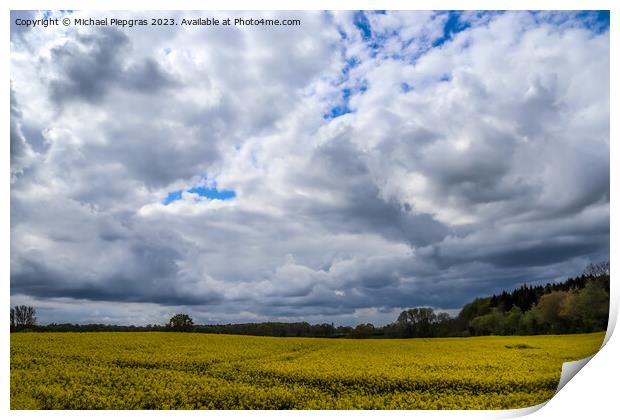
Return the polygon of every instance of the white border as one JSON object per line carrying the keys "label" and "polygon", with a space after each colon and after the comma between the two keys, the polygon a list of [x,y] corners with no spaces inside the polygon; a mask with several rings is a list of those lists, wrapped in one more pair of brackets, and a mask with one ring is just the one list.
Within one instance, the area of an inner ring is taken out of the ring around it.
{"label": "white border", "polygon": [[120,10],[357,10],[361,9],[368,10],[376,9],[397,10],[483,10],[487,9],[508,10],[613,10],[615,1],[611,0],[489,0],[421,0],[412,1],[402,0],[256,0],[212,0],[208,1],[190,0],[178,0],[172,1],[154,0],[147,3],[129,0],[91,0],[87,2],[76,0],[9,0],[2,3],[7,5],[7,10],[12,8],[17,10],[40,9]]}
{"label": "white border", "polygon": [[[377,412],[345,411],[266,412],[260,411],[237,412],[233,411],[190,412],[142,411],[123,412],[113,411],[63,411],[47,412],[9,411],[9,339],[8,322],[1,325],[3,337],[1,348],[2,365],[0,411],[12,418],[46,417],[59,419],[96,418],[102,419],[108,416],[143,418],[196,418],[206,416],[224,419],[251,418],[287,418],[292,415],[303,418],[357,418],[361,417],[386,418],[446,418],[472,419],[516,417],[535,411],[528,418],[534,419],[553,418],[608,418],[618,407],[617,389],[620,363],[615,355],[619,353],[620,343],[611,334],[618,315],[618,280],[612,280],[611,320],[604,348],[589,362],[583,371],[546,404],[529,409],[498,411],[382,411]],[[30,0],[18,1],[4,1],[4,19],[0,20],[4,41],[1,46],[6,65],[1,66],[3,85],[3,131],[8,134],[10,121],[9,24],[9,10],[48,9],[115,10],[178,10],[182,9],[241,10],[345,10],[370,9],[407,10],[482,10],[487,9],[510,10],[611,10],[611,75],[618,74],[617,56],[618,36],[618,8],[613,0],[517,0],[480,0],[472,1],[442,0],[428,1],[385,0],[381,1],[361,0],[299,0],[295,1],[277,0],[216,0],[212,1],[178,0],[168,2],[157,0],[146,3],[126,0],[52,1]],[[8,135],[0,159],[3,177],[0,186],[2,195],[5,199],[0,207],[3,237],[0,261],[4,292],[1,297],[4,309],[10,307],[10,265],[9,261],[10,237],[9,205],[10,163]],[[611,141],[611,214],[614,214],[614,198],[618,191],[617,182],[618,145]],[[617,115],[618,85],[612,76],[611,83],[611,115]],[[610,247],[612,266],[618,261],[618,248],[611,242]],[[618,223],[611,217],[611,238],[618,238]],[[611,126],[611,139],[617,140],[617,126],[612,117]]]}

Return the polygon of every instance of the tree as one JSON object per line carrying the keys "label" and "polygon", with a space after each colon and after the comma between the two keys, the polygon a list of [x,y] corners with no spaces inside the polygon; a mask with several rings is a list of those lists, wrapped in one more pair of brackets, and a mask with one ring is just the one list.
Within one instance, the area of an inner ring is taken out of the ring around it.
{"label": "tree", "polygon": [[36,323],[36,311],[33,306],[19,305],[14,307],[14,320],[16,328],[25,328],[34,326]]}
{"label": "tree", "polygon": [[556,333],[564,332],[567,326],[567,318],[563,316],[563,312],[562,310],[565,300],[569,297],[570,293],[565,291],[553,291],[542,296],[537,304],[532,310],[533,315],[534,315],[539,323],[547,329],[547,332]]}
{"label": "tree", "polygon": [[310,326],[310,336],[331,337],[334,333],[335,329],[333,323],[329,324],[330,323],[322,323],[324,324],[319,324]]}
{"label": "tree", "polygon": [[193,320],[189,315],[185,314],[175,314],[170,320],[168,324],[168,328],[179,331],[186,331],[191,330],[193,324]]}
{"label": "tree", "polygon": [[503,329],[502,334],[507,335],[514,335],[519,331],[520,327],[522,321],[523,313],[520,307],[515,305],[511,309],[511,310],[505,313],[504,316]]}
{"label": "tree", "polygon": [[504,314],[498,308],[494,308],[487,314],[476,317],[470,321],[470,325],[475,335],[500,335],[503,333],[504,325]]}
{"label": "tree", "polygon": [[468,327],[470,321],[476,317],[488,314],[491,310],[492,297],[487,297],[485,298],[476,298],[471,302],[465,305],[464,306],[458,315],[457,320],[459,320],[461,325],[466,328]]}
{"label": "tree", "polygon": [[588,332],[606,329],[609,315],[609,295],[602,284],[593,280],[589,280],[583,289],[572,293],[565,299],[560,310],[560,315],[569,320],[571,324],[581,328],[584,332]]}
{"label": "tree", "polygon": [[584,275],[587,277],[591,277],[595,278],[599,277],[608,276],[610,275],[610,261],[603,261],[605,262],[591,263],[589,264],[584,271]]}
{"label": "tree", "polygon": [[370,323],[366,323],[368,324],[361,324],[357,325],[353,331],[351,333],[351,337],[361,339],[366,338],[370,338],[372,335],[375,329],[374,325]]}
{"label": "tree", "polygon": [[531,310],[525,312],[522,317],[520,322],[519,329],[519,334],[526,335],[531,335],[536,334],[541,332],[540,324],[537,318]]}
{"label": "tree", "polygon": [[16,309],[12,308],[10,310],[10,324],[11,328],[15,328],[15,310]]}
{"label": "tree", "polygon": [[432,337],[434,334],[434,325],[437,321],[437,316],[431,307],[420,307],[411,309],[401,312],[396,322],[400,324],[406,337]]}

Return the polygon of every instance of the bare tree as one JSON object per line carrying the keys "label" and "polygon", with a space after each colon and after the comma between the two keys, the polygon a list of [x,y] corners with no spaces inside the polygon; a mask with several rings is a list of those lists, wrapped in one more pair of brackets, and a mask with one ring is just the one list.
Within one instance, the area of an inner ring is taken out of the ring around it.
{"label": "bare tree", "polygon": [[14,312],[15,326],[19,328],[20,327],[28,327],[32,326],[36,324],[36,311],[33,306],[19,305],[14,307]]}
{"label": "bare tree", "polygon": [[14,328],[15,326],[15,310],[16,309],[12,308],[10,310],[10,324],[11,328]]}
{"label": "bare tree", "polygon": [[610,275],[610,261],[602,261],[604,262],[592,263],[589,264],[584,271],[584,275],[588,277],[595,277],[593,278],[599,277],[606,276]]}

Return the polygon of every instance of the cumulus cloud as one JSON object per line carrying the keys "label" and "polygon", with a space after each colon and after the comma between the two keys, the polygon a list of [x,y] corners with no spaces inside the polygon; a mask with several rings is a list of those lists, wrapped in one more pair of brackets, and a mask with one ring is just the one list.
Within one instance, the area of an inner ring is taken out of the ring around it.
{"label": "cumulus cloud", "polygon": [[[118,28],[79,27],[36,29],[11,28],[11,292],[14,303],[35,302],[44,321],[160,323],[177,310],[189,311],[201,322],[253,321],[266,319],[390,323],[401,308],[423,305],[455,310],[472,298],[530,282],[547,282],[578,274],[587,263],[609,257],[609,16],[568,12],[459,13],[455,12],[264,12],[266,18],[301,19],[301,26]],[[214,199],[190,191],[201,185],[235,192],[233,199]],[[239,12],[178,12],[174,18],[258,16]],[[135,17],[129,12],[88,14],[76,11],[71,17]],[[176,201],[164,202],[169,193],[183,190]]]}

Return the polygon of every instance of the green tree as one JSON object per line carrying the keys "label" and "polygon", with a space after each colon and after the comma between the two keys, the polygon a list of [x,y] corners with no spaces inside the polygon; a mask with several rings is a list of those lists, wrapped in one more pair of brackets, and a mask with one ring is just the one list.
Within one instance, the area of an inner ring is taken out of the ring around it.
{"label": "green tree", "polygon": [[361,339],[370,338],[374,332],[375,328],[373,324],[369,323],[365,324],[361,324],[357,325],[353,331],[351,333],[351,337]]}
{"label": "green tree", "polygon": [[406,337],[406,333],[403,325],[397,322],[395,322],[387,325],[383,327],[383,331],[385,336],[387,337],[394,338],[402,338]]}
{"label": "green tree", "polygon": [[499,335],[503,334],[504,326],[504,314],[496,308],[494,308],[487,314],[476,317],[470,321],[470,326],[473,331],[473,334],[478,335]]}
{"label": "green tree", "polygon": [[455,323],[459,329],[468,335],[475,335],[476,333],[471,325],[471,322],[474,318],[485,315],[490,313],[491,309],[491,297],[487,297],[483,298],[476,298],[471,302],[464,305],[456,318],[456,322]]}
{"label": "green tree", "polygon": [[502,334],[507,335],[514,335],[519,332],[523,315],[521,308],[515,305],[509,311],[504,314],[503,330]]}
{"label": "green tree", "polygon": [[444,312],[439,312],[436,317],[436,322],[434,327],[435,331],[434,336],[443,337],[456,335],[460,333],[459,327],[455,319],[451,317],[448,313]]}
{"label": "green tree", "polygon": [[537,334],[541,332],[540,324],[537,318],[531,310],[525,312],[521,318],[518,333],[522,335],[532,335]]}
{"label": "green tree", "polygon": [[567,331],[569,321],[563,314],[564,301],[569,297],[570,293],[565,291],[552,291],[552,292],[542,295],[538,303],[531,309],[532,313],[536,318],[541,327],[547,332],[556,333],[561,333]]}
{"label": "green tree", "polygon": [[397,323],[400,324],[404,331],[406,337],[432,337],[434,334],[433,324],[436,324],[437,317],[432,308],[426,307],[412,308],[402,312],[397,319]]}
{"label": "green tree", "polygon": [[484,298],[476,298],[471,302],[464,305],[458,316],[458,318],[464,319],[469,321],[476,317],[488,314],[492,310],[490,305],[491,301],[491,297],[486,297]]}
{"label": "green tree", "polygon": [[192,329],[193,325],[193,320],[189,315],[185,314],[175,314],[170,320],[168,324],[168,328],[178,331],[188,331]]}
{"label": "green tree", "polygon": [[590,280],[583,289],[572,293],[565,299],[560,310],[561,315],[570,321],[572,325],[580,326],[583,331],[588,332],[606,329],[609,315],[609,295],[601,283]]}

